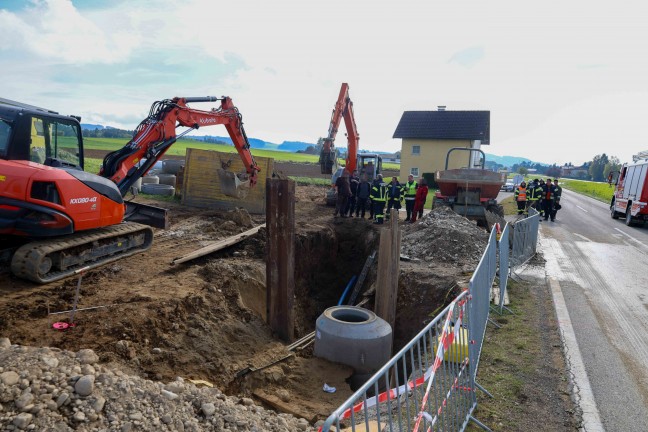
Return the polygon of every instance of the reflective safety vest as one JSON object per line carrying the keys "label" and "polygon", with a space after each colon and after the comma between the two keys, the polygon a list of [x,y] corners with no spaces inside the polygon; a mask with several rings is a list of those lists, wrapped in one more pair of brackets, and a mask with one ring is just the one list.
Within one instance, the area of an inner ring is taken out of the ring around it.
{"label": "reflective safety vest", "polygon": [[541,186],[537,185],[539,186],[531,187],[529,190],[529,195],[528,199],[531,201],[535,201],[539,200],[542,196],[542,191],[543,193]]}
{"label": "reflective safety vest", "polygon": [[374,183],[371,190],[371,199],[375,202],[381,202],[379,201],[386,202],[387,200],[387,196],[388,188],[385,183]]}
{"label": "reflective safety vest", "polygon": [[403,187],[403,191],[405,196],[405,200],[411,201],[415,200],[417,185],[418,184],[414,181],[410,182],[408,180]]}
{"label": "reflective safety vest", "polygon": [[522,187],[518,187],[515,192],[514,194],[516,202],[517,201],[526,201],[527,199],[527,192],[526,194],[527,189]]}

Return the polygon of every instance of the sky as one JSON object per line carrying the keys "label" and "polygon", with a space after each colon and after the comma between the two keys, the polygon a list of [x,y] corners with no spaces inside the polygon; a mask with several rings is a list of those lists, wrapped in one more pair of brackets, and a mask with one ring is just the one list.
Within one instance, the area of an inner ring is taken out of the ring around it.
{"label": "sky", "polygon": [[[152,102],[177,96],[229,96],[242,114],[247,136],[277,143],[288,141],[314,142],[327,135],[330,117],[342,82],[348,82],[362,150],[398,151],[402,140],[391,138],[404,111],[431,111],[444,104],[447,110],[488,110],[491,114],[491,144],[483,148],[487,153],[525,157],[541,163],[583,163],[602,153],[630,162],[633,154],[648,149],[643,126],[648,120],[648,24],[641,1],[570,0],[533,2],[501,0],[480,1],[286,0],[241,0],[230,2],[210,0],[0,0],[0,97],[82,116],[82,121],[132,130],[147,116]],[[223,126],[202,128],[192,134],[227,135]],[[336,139],[336,146],[346,147],[343,125]],[[218,104],[193,104],[194,108],[207,109]]]}

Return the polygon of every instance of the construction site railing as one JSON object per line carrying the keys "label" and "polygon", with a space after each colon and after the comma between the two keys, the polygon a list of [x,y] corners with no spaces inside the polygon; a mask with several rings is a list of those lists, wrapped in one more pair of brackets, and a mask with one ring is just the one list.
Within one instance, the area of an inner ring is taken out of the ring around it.
{"label": "construction site railing", "polygon": [[496,230],[492,229],[488,244],[469,283],[469,289],[463,292],[371,378],[334,412],[325,422],[320,431],[361,431],[375,430],[382,431],[463,431],[471,420],[484,430],[490,430],[471,415],[477,406],[476,388],[481,388],[475,381],[478,364],[489,314],[490,292],[497,270],[497,245]]}
{"label": "construction site railing", "polygon": [[529,208],[529,216],[515,222],[513,232],[513,243],[511,255],[511,268],[517,267],[525,263],[534,256],[536,252],[539,224],[539,214],[534,208]]}
{"label": "construction site railing", "polygon": [[510,229],[510,225],[507,223],[499,238],[498,243],[499,267],[499,295],[497,307],[497,312],[501,315],[504,309],[507,309],[504,304],[508,282],[510,255],[510,242],[509,237]]}
{"label": "construction site railing", "polygon": [[470,294],[467,290],[462,293],[370,379],[334,412],[326,421],[320,431],[340,430],[417,431],[437,430],[450,431],[460,431],[464,429],[477,405],[471,370],[471,357],[469,327]]}
{"label": "construction site railing", "polygon": [[491,294],[491,290],[497,271],[497,247],[496,230],[492,229],[490,234],[488,243],[479,263],[469,282],[469,288],[472,298],[470,314],[470,320],[471,326],[470,331],[472,344],[470,349],[475,351],[474,355],[471,357],[475,359],[473,370],[473,377],[476,377],[481,352],[484,338],[489,317]]}

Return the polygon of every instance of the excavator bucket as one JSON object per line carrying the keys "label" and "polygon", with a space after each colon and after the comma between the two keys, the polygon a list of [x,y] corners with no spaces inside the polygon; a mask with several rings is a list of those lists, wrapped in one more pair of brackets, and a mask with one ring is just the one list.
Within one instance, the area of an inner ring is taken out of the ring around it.
{"label": "excavator bucket", "polygon": [[239,199],[245,199],[250,191],[250,181],[248,180],[242,181],[235,173],[218,168],[217,172],[219,177],[221,191],[228,196]]}
{"label": "excavator bucket", "polygon": [[321,169],[321,174],[333,174],[337,170],[338,166],[337,160],[338,156],[337,150],[335,151],[330,151],[322,150],[320,154],[319,161]]}

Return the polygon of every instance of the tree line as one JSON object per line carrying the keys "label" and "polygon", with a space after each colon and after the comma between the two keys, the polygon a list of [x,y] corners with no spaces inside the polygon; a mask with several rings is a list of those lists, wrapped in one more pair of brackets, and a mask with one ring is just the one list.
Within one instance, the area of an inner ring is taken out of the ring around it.
{"label": "tree line", "polygon": [[[532,173],[552,178],[559,177],[564,177],[602,182],[607,180],[610,173],[615,173],[619,171],[621,167],[621,163],[618,157],[614,156],[608,156],[605,153],[597,155],[591,160],[578,167],[574,166],[571,162],[566,163],[563,167],[556,164],[546,165],[530,162],[524,162],[512,166],[512,171],[525,175]],[[563,168],[570,168],[571,174],[567,174]]]}

